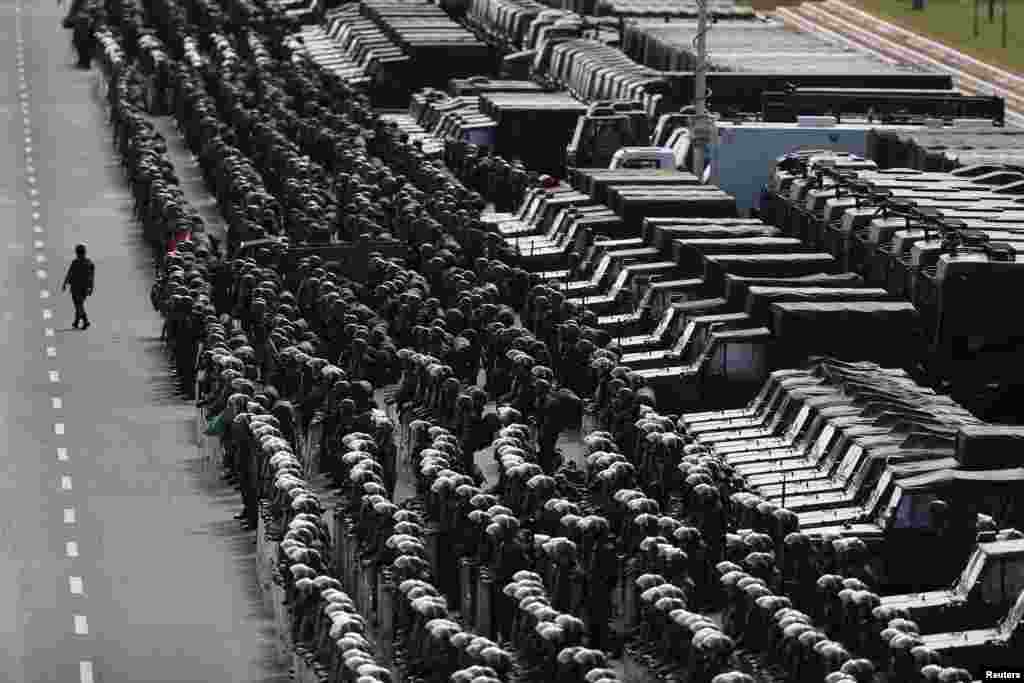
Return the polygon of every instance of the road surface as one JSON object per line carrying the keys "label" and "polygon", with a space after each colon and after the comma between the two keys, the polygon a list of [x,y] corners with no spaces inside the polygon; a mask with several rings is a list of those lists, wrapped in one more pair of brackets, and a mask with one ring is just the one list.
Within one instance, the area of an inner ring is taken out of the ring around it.
{"label": "road surface", "polygon": [[[16,683],[88,683],[286,681],[272,661],[270,619],[261,606],[255,576],[253,535],[241,531],[232,516],[238,509],[237,495],[201,466],[192,439],[190,406],[175,396],[171,369],[158,340],[161,322],[147,300],[154,266],[131,215],[131,201],[116,161],[92,73],[74,69],[68,33],[59,27],[63,11],[53,0],[0,0],[0,223],[3,227],[0,341],[0,376],[5,379],[0,414],[7,440],[0,488],[0,680]],[[59,287],[76,243],[85,242],[97,268],[96,295],[87,303],[92,329],[72,331],[73,307]]]}

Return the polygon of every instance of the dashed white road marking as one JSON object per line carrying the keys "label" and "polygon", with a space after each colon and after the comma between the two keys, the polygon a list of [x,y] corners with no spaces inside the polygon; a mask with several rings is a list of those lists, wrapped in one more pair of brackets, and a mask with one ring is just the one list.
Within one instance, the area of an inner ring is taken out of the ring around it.
{"label": "dashed white road marking", "polygon": [[82,660],[80,663],[80,679],[81,683],[94,683],[93,670],[92,662],[88,660]]}
{"label": "dashed white road marking", "polygon": [[[19,98],[22,102],[26,164],[26,179],[33,209],[38,209],[41,205],[38,199],[36,169],[31,159],[32,149],[32,134],[28,103],[28,87],[25,75],[23,52],[23,41],[19,23],[17,42],[17,64],[20,76]],[[91,660],[79,660],[80,683],[94,683],[94,668]],[[73,626],[75,635],[84,636],[90,634],[86,615],[73,614]],[[84,594],[84,583],[81,577],[71,575],[68,579],[69,592],[78,597]],[[77,558],[79,554],[77,541],[66,541],[65,553],[68,558]],[[72,525],[76,523],[76,513],[74,508],[63,508],[64,524]],[[61,475],[60,484],[63,491],[72,491],[72,479],[70,475]],[[41,217],[38,211],[33,211],[33,233],[40,234],[45,231],[38,223]],[[57,421],[54,425],[54,433],[59,436],[65,435],[65,424]],[[68,461],[67,449],[60,446],[57,450],[58,461]],[[57,370],[49,370],[48,374],[51,384],[61,381]],[[55,410],[63,409],[63,400],[58,397],[52,397],[52,405]],[[48,274],[45,269],[37,269],[36,274],[39,280],[47,280]],[[45,350],[48,358],[56,357],[56,347],[49,346]],[[36,263],[43,264],[47,262],[46,254],[36,254]],[[40,250],[46,248],[43,240],[34,240],[34,248]],[[40,299],[49,299],[52,293],[47,289],[41,289]],[[51,309],[43,309],[43,319],[51,319],[53,314]],[[54,337],[55,331],[51,328],[45,328],[46,337]],[[15,10],[20,16],[21,10],[20,4]]]}

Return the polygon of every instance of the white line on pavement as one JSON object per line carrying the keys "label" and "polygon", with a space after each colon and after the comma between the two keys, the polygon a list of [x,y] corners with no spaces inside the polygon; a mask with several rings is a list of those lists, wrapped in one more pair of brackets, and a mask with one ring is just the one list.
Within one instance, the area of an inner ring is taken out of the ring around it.
{"label": "white line on pavement", "polygon": [[74,617],[74,630],[76,635],[88,635],[88,622],[85,615],[76,615]]}
{"label": "white line on pavement", "polygon": [[56,435],[64,435],[65,431],[65,423],[59,422],[54,424],[54,431]]}
{"label": "white line on pavement", "polygon": [[75,524],[76,520],[76,514],[74,508],[65,508],[63,512],[65,524]]}
{"label": "white line on pavement", "polygon": [[57,450],[57,456],[59,461],[66,461],[69,459],[68,456],[67,448],[63,447],[59,447]]}
{"label": "white line on pavement", "polygon": [[92,662],[88,660],[84,660],[80,662],[80,679],[81,683],[94,683],[93,670]]}
{"label": "white line on pavement", "polygon": [[50,298],[50,294],[49,290],[44,289],[40,291],[40,298],[42,299],[46,299]]}
{"label": "white line on pavement", "polygon": [[36,272],[37,277],[40,279],[46,279],[48,275],[47,271],[42,269],[38,269]]}
{"label": "white line on pavement", "polygon": [[[54,337],[55,333],[54,329],[52,328],[45,328],[44,332],[45,336],[50,337]],[[44,313],[44,317],[46,317],[45,315]]]}
{"label": "white line on pavement", "polygon": [[52,358],[56,356],[56,351],[55,347],[47,347],[46,351],[47,357]]}
{"label": "white line on pavement", "polygon": [[49,379],[51,383],[57,383],[60,381],[60,377],[59,372],[51,369],[48,373]]}
{"label": "white line on pavement", "polygon": [[82,577],[73,576],[69,576],[69,588],[70,592],[74,595],[82,595],[84,591],[84,586]]}
{"label": "white line on pavement", "polygon": [[62,490],[66,491],[70,491],[72,488],[72,478],[68,475],[62,475],[61,480],[61,486]]}
{"label": "white line on pavement", "polygon": [[79,556],[79,552],[78,545],[76,541],[67,541],[65,545],[65,549],[66,557],[74,558]]}

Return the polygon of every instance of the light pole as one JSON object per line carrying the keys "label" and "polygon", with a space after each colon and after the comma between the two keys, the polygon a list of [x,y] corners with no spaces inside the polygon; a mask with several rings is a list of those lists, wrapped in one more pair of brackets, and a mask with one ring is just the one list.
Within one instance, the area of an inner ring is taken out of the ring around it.
{"label": "light pole", "polygon": [[1001,45],[1003,49],[1007,49],[1007,31],[1008,9],[1008,4],[1007,0],[1003,0],[1002,7],[1002,22]]}
{"label": "light pole", "polygon": [[694,172],[698,179],[703,177],[706,154],[706,146],[710,141],[710,129],[706,103],[707,87],[706,75],[707,71],[707,48],[706,35],[710,29],[709,25],[708,6],[707,0],[697,0],[698,14],[697,34],[694,41],[697,57],[694,85],[695,93],[695,113],[692,132]]}

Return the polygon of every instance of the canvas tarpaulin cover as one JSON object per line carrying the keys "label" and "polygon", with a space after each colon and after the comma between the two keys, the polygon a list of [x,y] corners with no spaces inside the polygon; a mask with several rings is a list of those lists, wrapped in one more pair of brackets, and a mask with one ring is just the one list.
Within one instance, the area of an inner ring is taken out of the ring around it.
{"label": "canvas tarpaulin cover", "polygon": [[725,278],[725,296],[729,303],[730,308],[744,307],[750,286],[790,287],[858,287],[863,285],[864,281],[861,275],[853,273],[832,274],[823,272],[797,277],[767,277],[727,274]]}
{"label": "canvas tarpaulin cover", "polygon": [[775,362],[797,364],[808,356],[827,354],[845,360],[875,360],[884,365],[901,366],[912,359],[919,339],[918,312],[909,302],[830,302],[824,303],[791,302],[771,304],[774,339]]}
{"label": "canvas tarpaulin cover", "polygon": [[839,271],[839,263],[831,254],[821,253],[786,253],[782,254],[721,254],[705,256],[704,277],[712,291],[720,291],[724,286],[724,279],[726,274],[780,278],[805,276],[817,273],[835,273]]}

